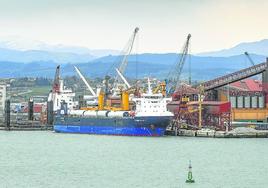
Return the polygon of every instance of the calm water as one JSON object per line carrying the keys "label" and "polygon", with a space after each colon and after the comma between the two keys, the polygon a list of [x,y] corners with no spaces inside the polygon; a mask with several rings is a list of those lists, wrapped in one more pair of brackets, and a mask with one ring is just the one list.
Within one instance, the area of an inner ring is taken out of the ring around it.
{"label": "calm water", "polygon": [[[105,136],[86,135],[60,134],[49,132],[9,132],[1,131],[0,134],[0,187],[65,187],[98,187],[102,188],[119,187],[146,187],[150,188],[165,187],[177,188],[181,187],[210,188],[230,188],[234,187],[241,188],[264,188],[268,187],[268,139],[225,139],[170,137],[155,138],[133,137]],[[193,171],[193,176],[197,183],[189,185],[185,183],[189,159],[192,159]]]}

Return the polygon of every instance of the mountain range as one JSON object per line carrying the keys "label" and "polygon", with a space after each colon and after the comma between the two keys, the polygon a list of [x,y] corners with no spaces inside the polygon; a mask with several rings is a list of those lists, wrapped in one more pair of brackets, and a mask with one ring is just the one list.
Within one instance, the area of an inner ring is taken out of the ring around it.
{"label": "mountain range", "polygon": [[8,61],[25,63],[29,63],[37,61],[52,61],[59,64],[76,63],[85,63],[97,58],[109,55],[118,55],[119,51],[115,50],[105,49],[89,49],[85,47],[66,45],[59,44],[53,45],[49,44],[39,41],[17,37],[7,37],[5,38],[0,38],[0,61]]}
{"label": "mountain range", "polygon": [[[206,80],[247,67],[251,66],[250,62],[242,55],[227,57],[201,57],[192,55],[188,59],[185,64],[182,75],[183,80],[189,76],[189,67],[191,67],[191,75],[194,80]],[[149,76],[161,78],[165,78],[168,76],[179,56],[179,54],[171,53],[169,54],[141,54],[136,56],[132,55],[129,58],[129,63],[126,71],[126,75],[132,78]],[[34,77],[38,76],[49,77],[53,78],[57,64],[53,62],[43,62],[21,63],[2,61],[0,64],[0,77]],[[87,63],[74,64],[67,64],[61,65],[61,72],[63,76],[69,76],[76,75],[73,65],[77,65],[83,73],[83,74],[90,78],[103,77],[107,74],[110,75],[115,75],[115,68],[123,57],[121,56],[106,56]],[[265,62],[265,56],[256,55],[252,55],[252,59],[257,63]]]}
{"label": "mountain range", "polygon": [[268,56],[268,39],[264,39],[259,41],[253,42],[244,42],[237,45],[228,49],[226,49],[210,52],[206,52],[197,54],[197,55],[201,56],[205,56],[222,57],[226,57],[231,56],[238,55],[242,54],[247,51],[247,52],[260,55]]}
{"label": "mountain range", "polygon": [[[63,76],[67,76],[76,75],[73,65],[77,65],[86,76],[91,78],[102,77],[107,74],[115,74],[114,68],[121,62],[123,57],[119,55],[119,51],[106,50],[98,51],[90,50],[84,47],[77,47],[61,45],[48,45],[38,42],[33,42],[30,44],[6,42],[0,41],[0,77],[33,77],[37,76],[50,77],[54,77],[55,67],[59,64],[61,64]],[[191,70],[192,79],[197,80],[206,80],[244,68],[252,65],[242,52],[248,51],[255,64],[264,62],[268,54],[268,50],[265,52],[268,47],[268,40],[263,40],[253,43],[241,43],[232,48],[223,50],[216,52],[210,52],[189,56],[183,70],[182,78],[187,79]],[[162,78],[166,78],[173,67],[175,62],[178,62],[180,55],[173,53],[158,54],[152,53],[143,53],[145,54],[130,55],[128,59],[129,63],[126,71],[126,75],[133,78],[138,77],[152,76]],[[103,52],[104,55],[97,54]]]}

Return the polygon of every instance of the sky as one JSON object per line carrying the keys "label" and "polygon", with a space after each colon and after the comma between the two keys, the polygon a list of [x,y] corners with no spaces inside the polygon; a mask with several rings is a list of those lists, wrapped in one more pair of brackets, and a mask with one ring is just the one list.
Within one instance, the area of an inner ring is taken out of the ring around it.
{"label": "sky", "polygon": [[62,44],[79,46],[83,46],[93,49],[111,49],[122,50],[136,26],[140,28],[135,49],[137,53],[151,52],[155,53],[180,52],[189,32],[192,36],[190,49],[191,53],[196,53],[229,48],[241,42],[245,42],[256,41],[268,38],[268,28],[267,24],[268,16],[267,12],[268,8],[268,1],[264,0],[157,0],[0,0],[0,39],[9,36],[17,36],[42,41],[51,44]]}

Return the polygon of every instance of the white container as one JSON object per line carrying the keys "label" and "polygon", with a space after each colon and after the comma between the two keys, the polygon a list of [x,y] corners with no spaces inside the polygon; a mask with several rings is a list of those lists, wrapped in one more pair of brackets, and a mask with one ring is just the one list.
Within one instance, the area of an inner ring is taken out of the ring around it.
{"label": "white container", "polygon": [[102,117],[107,117],[109,112],[110,111],[104,110],[106,111],[97,111],[97,116]]}
{"label": "white container", "polygon": [[72,115],[82,116],[85,111],[86,110],[69,110],[69,114]]}
{"label": "white container", "polygon": [[94,117],[92,116],[97,116],[97,112],[95,111],[94,111],[89,110],[85,111],[83,115],[85,116],[89,116]]}
{"label": "white container", "polygon": [[127,111],[111,111],[108,113],[108,117],[128,117],[129,116],[129,112]]}

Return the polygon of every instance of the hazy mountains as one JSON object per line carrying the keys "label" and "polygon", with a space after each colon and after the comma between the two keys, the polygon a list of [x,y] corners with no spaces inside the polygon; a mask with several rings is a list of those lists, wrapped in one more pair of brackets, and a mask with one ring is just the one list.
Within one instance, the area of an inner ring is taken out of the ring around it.
{"label": "hazy mountains", "polygon": [[[245,57],[243,54],[238,56],[224,57],[207,57],[191,56],[186,63],[183,72],[182,78],[187,79],[189,71],[189,64],[191,64],[191,74],[194,80],[206,80],[247,67],[252,66]],[[167,77],[175,62],[178,58],[178,54],[171,54],[142,54],[135,56],[133,55],[129,57],[129,64],[126,71],[126,75],[131,78],[150,76],[162,78],[162,79]],[[40,62],[24,63],[4,62],[0,62],[0,77],[21,77],[28,76],[33,77],[38,76],[49,77],[53,77],[57,64],[53,62]],[[92,78],[99,77],[103,77],[107,74],[114,75],[115,73],[114,67],[119,63],[122,57],[118,56],[106,56],[92,61],[88,63],[84,63],[76,64],[86,76]],[[62,75],[66,76],[77,75],[72,64],[63,64],[61,69]],[[257,63],[265,62],[265,56],[256,55],[252,55],[252,59]]]}
{"label": "hazy mountains", "polygon": [[203,56],[207,56],[220,57],[220,56],[224,57],[238,55],[242,54],[246,51],[250,53],[261,55],[268,56],[268,39],[263,39],[265,40],[262,40],[254,42],[249,42],[241,43],[229,49],[225,49],[217,51],[201,53],[200,53],[196,55]]}
{"label": "hazy mountains", "polygon": [[46,43],[18,37],[8,37],[4,38],[0,38],[0,61],[6,61],[28,63],[37,61],[41,61],[54,62],[59,64],[76,63],[84,63],[103,56],[110,55],[115,55],[119,54],[119,51],[115,50],[102,49],[96,50],[89,49],[85,47],[74,46],[62,45],[61,44],[55,45],[46,44]]}
{"label": "hazy mountains", "polygon": [[[104,50],[92,50],[82,47],[76,47],[61,45],[49,45],[38,42],[24,41],[16,42],[4,41],[0,39],[0,77],[22,77],[26,76],[33,77],[37,76],[50,77],[54,77],[55,67],[59,64],[61,64],[63,76],[72,75],[76,75],[72,65],[76,64],[87,77],[103,77],[107,74],[115,74],[114,67],[122,60],[122,56],[108,54],[118,53],[118,51]],[[251,66],[248,60],[243,53],[247,50],[251,55],[253,61],[257,64],[265,61],[268,51],[268,40],[263,40],[253,43],[242,43],[230,49],[217,52],[204,53],[197,55],[191,55],[184,67],[182,78],[186,79],[189,75],[189,67],[191,67],[191,74],[193,79],[206,80],[244,68]],[[126,71],[126,75],[133,78],[138,77],[153,76],[165,79],[176,61],[178,61],[179,55],[174,53],[156,54],[144,53],[146,54],[132,55],[129,58],[129,65]]]}

